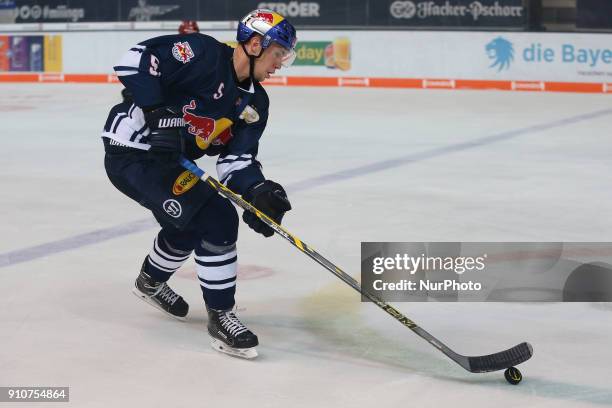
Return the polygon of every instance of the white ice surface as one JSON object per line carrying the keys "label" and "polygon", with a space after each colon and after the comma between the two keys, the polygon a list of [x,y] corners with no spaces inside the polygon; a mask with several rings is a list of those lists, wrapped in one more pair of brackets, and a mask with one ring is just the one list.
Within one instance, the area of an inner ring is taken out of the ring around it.
{"label": "white ice surface", "polygon": [[[241,317],[260,338],[259,359],[245,361],[218,354],[209,347],[201,294],[191,260],[170,283],[192,305],[187,323],[167,318],[129,293],[156,231],[155,227],[62,252],[70,237],[151,219],[145,210],[116,191],[106,178],[99,135],[109,107],[118,100],[120,87],[113,85],[0,85],[0,208],[2,231],[0,238],[0,386],[71,386],[69,406],[82,407],[414,407],[595,407],[612,405],[612,307],[605,304],[396,303],[398,308],[462,354],[488,354],[528,339],[535,347],[535,357],[520,367],[526,379],[517,387],[506,384],[501,373],[469,374],[371,304],[362,304],[355,292],[279,238],[264,239],[240,225],[238,303]],[[287,186],[294,209],[284,219],[287,228],[358,278],[360,241],[612,241],[612,96],[579,94],[302,88],[269,88],[271,111],[269,125],[259,151],[265,174]],[[37,258],[24,250],[48,243],[59,243],[49,256]],[[522,129],[514,137],[495,142],[484,138]],[[24,253],[24,262],[9,261],[8,254]],[[341,171],[353,177],[339,179],[324,176]],[[214,170],[211,159],[200,164]]]}

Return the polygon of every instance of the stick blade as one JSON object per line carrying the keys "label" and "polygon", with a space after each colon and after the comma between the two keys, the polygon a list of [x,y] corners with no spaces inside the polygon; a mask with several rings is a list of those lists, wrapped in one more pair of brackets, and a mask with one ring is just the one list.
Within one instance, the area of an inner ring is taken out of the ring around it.
{"label": "stick blade", "polygon": [[517,365],[526,361],[532,357],[533,353],[533,348],[529,343],[525,342],[513,347],[507,350],[492,354],[483,356],[478,356],[468,357],[469,371],[475,373],[491,372],[505,369]]}

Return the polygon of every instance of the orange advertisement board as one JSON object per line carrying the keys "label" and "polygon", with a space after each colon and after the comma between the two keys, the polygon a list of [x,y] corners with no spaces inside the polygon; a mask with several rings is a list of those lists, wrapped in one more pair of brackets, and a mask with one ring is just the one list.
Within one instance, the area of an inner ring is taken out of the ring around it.
{"label": "orange advertisement board", "polygon": [[9,48],[10,50],[9,43],[9,36],[4,35],[0,35],[0,71],[9,71]]}

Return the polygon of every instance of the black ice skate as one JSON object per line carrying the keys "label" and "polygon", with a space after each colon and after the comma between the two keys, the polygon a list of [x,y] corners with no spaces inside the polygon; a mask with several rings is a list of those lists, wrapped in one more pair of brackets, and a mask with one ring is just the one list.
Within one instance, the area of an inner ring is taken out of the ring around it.
{"label": "black ice skate", "polygon": [[136,280],[134,289],[132,290],[135,295],[144,301],[161,310],[167,314],[179,320],[184,321],[188,311],[189,307],[182,297],[177,294],[168,286],[166,282],[159,282],[150,277],[145,271],[145,267],[147,260],[145,259],[138,277]]}
{"label": "black ice skate", "polygon": [[255,348],[258,344],[258,338],[247,327],[243,325],[232,311],[227,311],[208,309],[208,331],[211,338],[211,345],[216,350],[234,356],[249,359],[257,357],[257,352]]}

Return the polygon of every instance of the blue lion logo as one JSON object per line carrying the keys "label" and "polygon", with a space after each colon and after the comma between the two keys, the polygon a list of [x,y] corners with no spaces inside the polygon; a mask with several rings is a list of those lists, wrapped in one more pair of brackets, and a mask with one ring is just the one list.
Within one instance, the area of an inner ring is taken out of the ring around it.
{"label": "blue lion logo", "polygon": [[510,67],[511,62],[514,60],[514,51],[513,44],[507,40],[501,37],[497,37],[486,45],[486,50],[488,57],[494,62],[488,67],[493,68],[497,67],[497,71],[499,72]]}

